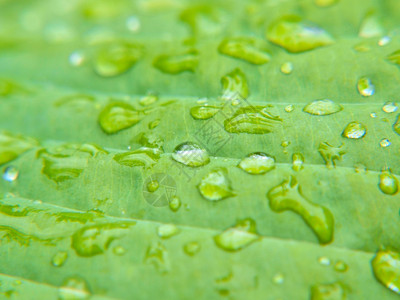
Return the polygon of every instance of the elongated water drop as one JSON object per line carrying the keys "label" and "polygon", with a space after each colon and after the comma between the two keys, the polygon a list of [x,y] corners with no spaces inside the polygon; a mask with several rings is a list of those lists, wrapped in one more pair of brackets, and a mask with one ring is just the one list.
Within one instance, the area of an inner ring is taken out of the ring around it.
{"label": "elongated water drop", "polygon": [[347,125],[342,133],[342,136],[347,138],[350,139],[359,139],[363,137],[364,137],[367,132],[366,126],[357,121],[353,121],[355,122],[352,122]]}
{"label": "elongated water drop", "polygon": [[199,60],[198,51],[196,50],[190,50],[187,52],[182,54],[174,55],[161,55],[156,58],[153,63],[154,67],[165,73],[172,74],[178,74],[187,71],[191,72],[195,72],[198,65]]}
{"label": "elongated water drop", "polygon": [[203,166],[209,163],[210,161],[207,151],[200,146],[194,143],[190,142],[186,142],[177,146],[172,154],[172,158],[176,161],[190,167],[198,167]]}
{"label": "elongated water drop", "polygon": [[275,158],[265,153],[260,152],[256,152],[250,154],[246,157],[242,159],[238,165],[239,168],[250,174],[264,174],[269,171],[275,168]]}
{"label": "elongated water drop", "polygon": [[334,41],[331,35],[314,24],[303,20],[298,16],[289,15],[291,16],[284,16],[272,23],[269,27],[266,34],[267,39],[291,52],[297,53],[314,49],[323,46],[331,45]]}
{"label": "elongated water drop", "polygon": [[176,225],[172,224],[163,224],[158,227],[157,232],[158,236],[164,239],[167,239],[173,236],[178,234],[180,231],[178,227]]}
{"label": "elongated water drop", "polygon": [[316,100],[306,105],[303,109],[303,111],[312,115],[322,116],[329,115],[336,113],[337,113],[343,110],[343,108],[341,105],[337,104],[331,100],[327,99],[323,99],[325,100]]}
{"label": "elongated water drop", "polygon": [[379,250],[376,254],[371,263],[372,265],[373,272],[377,280],[386,287],[396,293],[400,295],[400,253],[389,250]]}
{"label": "elongated water drop", "polygon": [[361,96],[368,97],[374,95],[375,91],[375,87],[372,83],[370,79],[365,77],[363,77],[359,79],[357,84],[357,88]]}
{"label": "elongated water drop", "polygon": [[229,251],[237,251],[243,248],[248,246],[260,238],[256,232],[256,225],[254,220],[249,218],[237,222],[237,224],[233,227],[229,228],[220,234],[214,237],[216,245],[224,250]]}
{"label": "elongated water drop", "polygon": [[118,163],[125,166],[134,167],[139,167],[150,168],[157,163],[160,158],[162,151],[157,148],[142,147],[138,149],[133,151],[121,153],[114,155],[113,159]]}
{"label": "elongated water drop", "polygon": [[242,98],[246,99],[249,95],[249,89],[246,76],[239,68],[237,68],[225,75],[221,78],[222,90],[223,95],[221,96],[225,100],[233,100],[237,98]]}
{"label": "elongated water drop", "polygon": [[344,287],[341,283],[337,282],[329,284],[320,284],[312,286],[311,291],[311,300],[345,300],[346,298],[346,291]]}
{"label": "elongated water drop", "polygon": [[217,106],[205,105],[203,106],[196,106],[191,108],[190,111],[191,116],[195,119],[200,120],[204,120],[209,119],[216,115],[221,109],[223,107]]}
{"label": "elongated water drop", "polygon": [[58,267],[59,267],[63,266],[66,261],[68,257],[68,253],[64,251],[58,251],[53,257],[51,262],[53,266]]}
{"label": "elongated water drop", "polygon": [[158,101],[158,97],[157,95],[153,93],[149,93],[149,94],[143,97],[139,100],[139,104],[143,106],[148,106],[153,104]]}
{"label": "elongated water drop", "polygon": [[18,177],[19,173],[18,169],[12,166],[9,166],[4,170],[3,177],[4,180],[11,182],[15,181]]}
{"label": "elongated water drop", "polygon": [[190,256],[193,256],[199,252],[201,248],[199,243],[194,241],[195,242],[190,242],[184,245],[184,249],[183,247],[185,253]]}
{"label": "elongated water drop", "polygon": [[293,170],[297,172],[303,169],[304,168],[303,163],[304,165],[304,156],[300,153],[294,153],[292,156],[292,166]]}
{"label": "elongated water drop", "polygon": [[225,168],[220,168],[212,171],[203,177],[198,187],[201,194],[204,198],[210,201],[216,201],[224,199],[228,197],[236,196],[232,190],[230,181],[227,176],[227,172]]}
{"label": "elongated water drop", "polygon": [[397,111],[398,107],[397,107],[396,103],[390,102],[386,102],[382,108],[383,111],[387,113],[392,113],[396,111]]}
{"label": "elongated water drop", "polygon": [[393,195],[397,193],[399,188],[399,182],[397,178],[392,174],[389,168],[385,169],[384,168],[379,176],[379,181],[378,185],[380,190],[385,194],[389,195]]}

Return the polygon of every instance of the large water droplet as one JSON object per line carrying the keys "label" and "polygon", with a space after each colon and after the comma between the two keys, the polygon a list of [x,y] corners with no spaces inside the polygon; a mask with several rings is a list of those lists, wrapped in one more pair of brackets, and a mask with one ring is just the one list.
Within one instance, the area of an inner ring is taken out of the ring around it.
{"label": "large water droplet", "polygon": [[220,168],[212,171],[203,177],[198,187],[201,194],[204,198],[210,201],[216,201],[221,200],[225,198],[235,196],[235,194],[232,190],[230,181],[227,177],[227,172],[225,168]]}
{"label": "large water droplet", "polygon": [[387,113],[392,113],[396,111],[397,111],[398,107],[397,107],[396,103],[390,102],[386,102],[382,108],[383,111]]}
{"label": "large water droplet", "polygon": [[142,51],[141,46],[136,44],[121,42],[111,43],[104,45],[98,50],[94,63],[94,68],[97,73],[98,74],[104,77],[111,77],[119,75],[129,70],[136,62],[141,56]]}
{"label": "large water droplet", "polygon": [[4,170],[3,177],[4,180],[11,182],[15,181],[18,177],[19,173],[18,169],[12,166],[9,166]]}
{"label": "large water droplet", "polygon": [[266,33],[268,40],[282,47],[291,52],[301,52],[332,44],[334,41],[331,35],[314,24],[304,21],[299,16],[285,16],[273,22],[269,27]]}
{"label": "large water droplet", "polygon": [[190,242],[186,244],[185,244],[183,248],[185,253],[190,256],[193,256],[199,252],[201,248],[199,243],[194,241],[195,242]]}
{"label": "large water droplet", "polygon": [[365,97],[371,96],[374,95],[375,91],[375,87],[372,83],[370,79],[364,77],[359,79],[357,84],[357,88],[360,94],[361,95]]}
{"label": "large water droplet", "polygon": [[199,120],[204,120],[209,119],[216,115],[221,109],[223,107],[215,106],[203,105],[205,106],[196,106],[191,108],[190,113],[193,118]]}
{"label": "large water droplet", "polygon": [[357,121],[353,121],[355,122],[352,122],[347,125],[342,133],[342,136],[351,139],[359,139],[363,137],[364,137],[367,132],[366,126]]}
{"label": "large water droplet", "polygon": [[304,156],[300,153],[294,153],[292,156],[292,166],[293,170],[297,172],[303,169],[304,168],[303,163],[304,165]]}
{"label": "large water droplet", "polygon": [[153,63],[154,67],[165,73],[172,74],[178,74],[187,71],[191,72],[195,72],[198,65],[199,60],[198,51],[196,50],[191,50],[185,53],[176,55],[161,55],[156,58]]}
{"label": "large water droplet", "polygon": [[331,242],[333,238],[334,224],[334,219],[332,214],[329,209],[321,205],[316,204],[308,200],[302,195],[300,186],[295,178],[292,175],[289,179],[284,181],[280,184],[270,189],[267,194],[269,201],[269,205],[272,210],[279,213],[290,210],[298,214],[316,234],[320,243],[322,244],[326,244]]}
{"label": "large water droplet", "polygon": [[103,109],[100,113],[99,118],[99,123],[101,127],[106,133],[111,134],[116,133],[124,129],[131,127],[136,124],[143,119],[144,115],[144,111],[139,111],[137,110],[127,103],[118,101],[119,102],[112,102],[107,105]]}
{"label": "large water droplet", "polygon": [[51,262],[53,266],[58,267],[59,267],[63,266],[66,261],[68,257],[68,253],[64,251],[58,251],[53,257]]}
{"label": "large water droplet", "polygon": [[207,151],[200,146],[194,143],[190,142],[186,142],[177,146],[172,154],[172,158],[176,161],[181,163],[187,166],[194,167],[198,167],[203,166],[209,163],[210,161]]}
{"label": "large water droplet", "polygon": [[386,287],[398,294],[400,294],[400,253],[388,250],[379,250],[376,254],[371,263],[372,265],[373,272],[377,280]]}
{"label": "large water droplet", "polygon": [[234,100],[238,97],[246,99],[249,95],[249,89],[246,76],[238,67],[231,72],[225,75],[221,78],[222,90],[222,98],[225,100]]}
{"label": "large water droplet", "polygon": [[86,281],[80,277],[76,276],[72,277],[70,277],[65,280],[62,285],[59,289],[59,299],[64,300],[85,300],[90,298],[90,291],[88,285]]}
{"label": "large water droplet", "polygon": [[335,282],[336,283],[326,284],[320,284],[312,286],[311,291],[311,300],[345,300],[346,298],[346,291],[344,287],[341,283]]}
{"label": "large water droplet", "polygon": [[159,159],[162,152],[159,148],[154,148],[142,147],[142,148],[132,151],[116,154],[113,158],[116,162],[122,165],[132,167],[139,167],[150,168],[157,163]]}
{"label": "large water droplet", "polygon": [[254,38],[246,37],[239,37],[237,38],[228,38],[222,41],[218,49],[221,54],[224,54],[232,57],[241,59],[253,64],[257,65],[261,65],[269,62],[271,58],[270,53],[265,42]]}
{"label": "large water droplet", "polygon": [[379,176],[379,181],[378,185],[381,191],[385,194],[389,195],[393,195],[397,193],[399,188],[399,182],[397,178],[391,173],[390,169],[386,168],[388,169],[383,169],[380,175]]}
{"label": "large water droplet", "polygon": [[275,166],[275,158],[265,153],[259,152],[255,152],[257,153],[252,153],[250,154],[246,157],[242,159],[238,165],[239,168],[250,174],[264,174],[269,171],[273,169]]}
{"label": "large water droplet", "polygon": [[215,242],[217,246],[227,251],[237,251],[249,245],[260,238],[256,232],[256,225],[254,220],[249,218],[240,221],[233,227],[226,230],[220,234],[214,237]]}
{"label": "large water droplet", "polygon": [[323,99],[325,100],[316,100],[306,105],[303,109],[303,111],[312,115],[316,115],[321,116],[329,115],[340,112],[343,108],[341,105],[337,104],[331,100],[327,99]]}
{"label": "large water droplet", "polygon": [[157,229],[157,232],[158,236],[164,239],[167,239],[173,236],[178,234],[180,231],[180,230],[176,225],[172,224],[162,224],[164,225],[160,225]]}
{"label": "large water droplet", "polygon": [[343,148],[343,145],[338,146],[340,147],[335,147],[330,144],[326,142],[321,142],[319,146],[318,151],[324,160],[328,168],[332,168],[336,166],[336,160],[341,160],[342,156],[346,153]]}

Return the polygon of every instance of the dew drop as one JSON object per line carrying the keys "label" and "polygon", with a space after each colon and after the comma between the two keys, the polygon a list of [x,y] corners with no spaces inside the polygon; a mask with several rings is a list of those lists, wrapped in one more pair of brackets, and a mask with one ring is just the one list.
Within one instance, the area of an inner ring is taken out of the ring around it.
{"label": "dew drop", "polygon": [[283,284],[284,282],[284,275],[282,273],[278,273],[274,275],[272,279],[273,283],[278,284]]}
{"label": "dew drop", "polygon": [[128,30],[132,32],[136,32],[140,30],[141,24],[139,18],[135,16],[131,16],[126,19],[126,26]]}
{"label": "dew drop", "polygon": [[375,86],[374,86],[369,78],[364,77],[359,79],[357,84],[357,88],[361,96],[368,97],[374,95],[375,91]]}
{"label": "dew drop", "polygon": [[382,170],[381,174],[379,176],[379,181],[378,185],[380,190],[385,194],[389,195],[393,195],[397,193],[398,191],[399,186],[399,182],[397,178],[392,174],[389,168],[387,168]]}
{"label": "dew drop", "polygon": [[304,168],[303,163],[304,165],[304,156],[300,153],[294,153],[292,156],[292,166],[293,170],[297,172],[303,169]]}
{"label": "dew drop", "polygon": [[384,140],[383,138],[380,142],[380,146],[383,148],[389,147],[391,144],[390,140],[386,138]]}
{"label": "dew drop", "polygon": [[19,172],[18,169],[13,166],[7,166],[9,167],[5,168],[3,175],[3,179],[7,181],[11,182],[15,181],[18,177],[19,176]]}
{"label": "dew drop", "polygon": [[285,16],[273,22],[269,27],[266,33],[268,40],[284,48],[289,51],[294,53],[308,51],[323,46],[331,45],[334,41],[331,35],[314,24],[303,20],[298,16],[291,15],[289,16]]}
{"label": "dew drop", "polygon": [[346,291],[344,287],[341,283],[337,282],[329,284],[320,284],[312,286],[311,291],[311,300],[342,300],[346,299]]}
{"label": "dew drop", "polygon": [[121,256],[125,254],[126,253],[126,249],[124,247],[120,246],[117,246],[113,247],[113,253],[118,256]]}
{"label": "dew drop", "polygon": [[350,139],[359,139],[365,136],[365,135],[367,131],[366,126],[361,123],[357,121],[353,121],[355,122],[352,122],[347,125],[342,133],[342,136],[347,138]]}
{"label": "dew drop", "polygon": [[159,182],[156,180],[152,180],[148,182],[147,186],[147,190],[150,192],[154,192],[158,190],[159,186]]}
{"label": "dew drop", "polygon": [[185,253],[190,256],[193,256],[198,253],[201,249],[201,247],[199,243],[194,241],[195,242],[190,242],[185,244],[183,248]]}
{"label": "dew drop", "polygon": [[66,261],[68,257],[68,253],[64,251],[58,251],[53,257],[51,262],[53,266],[58,267],[59,267],[63,266]]}
{"label": "dew drop", "polygon": [[294,106],[290,104],[291,105],[288,105],[284,108],[285,112],[289,113],[293,111],[294,110]]}
{"label": "dew drop", "polygon": [[374,275],[379,282],[389,289],[398,294],[400,294],[400,253],[388,250],[379,250],[376,254],[371,263]]}
{"label": "dew drop", "polygon": [[238,165],[239,168],[250,174],[256,174],[254,175],[264,174],[269,171],[275,168],[275,158],[265,153],[261,152],[256,152],[248,155],[244,158],[242,159]]}
{"label": "dew drop", "polygon": [[194,143],[190,142],[186,142],[177,146],[174,150],[172,154],[172,158],[176,161],[190,167],[198,167],[203,166],[209,163],[210,161],[207,151],[200,146]]}
{"label": "dew drop", "polygon": [[179,198],[180,197],[174,196],[173,196],[169,203],[169,207],[173,212],[177,212],[181,206],[181,202]]}
{"label": "dew drop", "polygon": [[334,270],[338,272],[346,272],[348,270],[348,266],[345,262],[341,261],[338,261],[334,266]]}
{"label": "dew drop", "polygon": [[164,225],[160,225],[157,229],[157,232],[158,236],[164,239],[167,239],[173,236],[178,234],[180,231],[180,230],[176,225],[172,224],[162,224]]}
{"label": "dew drop", "polygon": [[81,66],[84,62],[85,60],[85,56],[83,52],[79,51],[75,51],[71,53],[69,57],[69,61],[72,66],[77,67]]}
{"label": "dew drop", "polygon": [[292,73],[293,71],[293,64],[290,62],[286,62],[281,65],[280,69],[282,73],[288,75]]}
{"label": "dew drop", "polygon": [[396,112],[398,108],[396,104],[397,103],[390,102],[386,102],[383,107],[382,110],[387,113],[391,113]]}
{"label": "dew drop", "polygon": [[233,227],[229,228],[220,234],[215,236],[214,240],[217,246],[224,250],[229,251],[237,251],[242,249],[248,246],[260,238],[256,232],[256,225],[254,220],[248,218],[237,222],[237,224]]}
{"label": "dew drop", "polygon": [[210,201],[216,201],[224,199],[228,197],[236,196],[232,190],[230,181],[227,177],[227,172],[225,168],[220,168],[212,171],[203,177],[198,187],[201,194],[204,198]]}
{"label": "dew drop", "polygon": [[59,299],[64,300],[85,300],[90,298],[90,293],[89,288],[87,282],[83,279],[77,276],[73,277],[70,277],[65,280],[62,285],[59,289]]}
{"label": "dew drop", "polygon": [[316,100],[306,105],[303,109],[303,111],[309,114],[314,115],[321,116],[330,115],[336,113],[337,113],[343,110],[343,108],[341,105],[337,104],[331,100],[327,99],[322,99],[324,100]]}
{"label": "dew drop", "polygon": [[329,264],[331,263],[329,258],[324,256],[322,258],[321,256],[318,260],[318,262],[322,265],[327,266],[331,265]]}

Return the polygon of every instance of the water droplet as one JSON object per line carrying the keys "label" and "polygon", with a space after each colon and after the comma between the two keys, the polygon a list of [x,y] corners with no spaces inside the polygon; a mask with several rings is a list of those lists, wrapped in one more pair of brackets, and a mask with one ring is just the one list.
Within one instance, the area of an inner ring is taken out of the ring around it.
{"label": "water droplet", "polygon": [[58,251],[53,257],[51,262],[53,266],[58,267],[59,267],[63,266],[66,261],[68,257],[68,253],[64,251]]}
{"label": "water droplet", "polygon": [[400,294],[400,253],[388,250],[379,250],[376,254],[371,263],[374,275],[379,282],[389,289],[398,294]]}
{"label": "water droplet", "polygon": [[301,189],[296,179],[291,175],[289,179],[284,181],[280,184],[270,189],[267,194],[267,198],[269,199],[269,206],[273,211],[278,213],[290,210],[298,214],[316,234],[320,243],[322,244],[326,244],[331,242],[333,238],[334,224],[334,219],[332,214],[329,209],[321,205],[315,204],[304,197],[301,192]]}
{"label": "water droplet", "polygon": [[291,16],[285,16],[273,22],[269,27],[266,33],[268,40],[282,47],[291,52],[297,53],[314,49],[318,47],[325,46],[332,44],[334,41],[331,35],[314,24],[303,20],[297,16],[289,15]]}
{"label": "water droplet", "polygon": [[398,108],[396,104],[397,103],[390,102],[386,102],[383,107],[382,110],[387,113],[391,113],[396,112]]}
{"label": "water droplet", "polygon": [[290,62],[286,62],[282,64],[280,69],[283,74],[287,74],[288,75],[292,73],[293,69],[293,64]]}
{"label": "water droplet", "polygon": [[4,180],[11,182],[15,181],[18,177],[19,173],[18,169],[12,166],[9,166],[4,170],[3,177]]}
{"label": "water droplet", "polygon": [[230,181],[227,177],[227,172],[225,168],[220,168],[212,171],[203,177],[198,187],[201,194],[204,198],[210,201],[216,201],[224,199],[228,197],[236,196],[232,190]]}
{"label": "water droplet", "polygon": [[159,148],[154,148],[142,147],[142,148],[132,151],[116,154],[113,158],[116,162],[122,165],[132,167],[139,167],[150,168],[157,163],[159,159],[162,152]]}
{"label": "water droplet", "polygon": [[370,113],[370,115],[371,118],[376,118],[377,116],[378,115],[374,112]]}
{"label": "water droplet", "polygon": [[379,183],[378,185],[381,191],[385,194],[389,195],[393,195],[397,193],[399,188],[399,182],[397,178],[392,174],[390,169],[388,168],[387,168],[382,170],[381,174],[379,176]]}
{"label": "water droplet", "polygon": [[360,37],[368,38],[381,36],[384,32],[384,30],[380,21],[380,20],[374,11],[369,11],[366,15],[363,20],[360,27],[359,34]]}
{"label": "water droplet", "polygon": [[320,284],[312,286],[311,291],[311,299],[314,300],[345,300],[346,298],[346,291],[344,287],[341,283],[335,282],[336,283],[328,284]]}
{"label": "water droplet", "polygon": [[77,67],[81,66],[84,62],[86,58],[83,52],[79,51],[75,51],[71,53],[69,57],[69,61],[72,66]]}
{"label": "water droplet", "polygon": [[199,243],[197,242],[190,242],[186,244],[185,244],[183,248],[185,253],[190,256],[193,256],[198,253],[201,249],[201,247]]}
{"label": "water droplet", "polygon": [[124,247],[120,246],[117,246],[113,247],[113,253],[116,255],[121,256],[125,254],[126,253],[126,249]]}
{"label": "water droplet", "polygon": [[327,99],[322,99],[324,100],[316,100],[306,105],[303,109],[303,111],[312,115],[322,116],[329,115],[336,113],[337,113],[343,110],[343,108],[341,105],[337,104],[331,100]]}
{"label": "water droplet", "polygon": [[158,101],[158,97],[157,95],[153,93],[149,93],[149,94],[143,97],[139,100],[139,104],[143,106],[148,106],[153,104]]}
{"label": "water droplet", "polygon": [[206,150],[194,143],[190,142],[186,142],[177,146],[172,154],[172,158],[176,161],[190,167],[198,167],[203,166],[209,163],[210,159]]}
{"label": "water droplet", "polygon": [[37,141],[31,138],[3,131],[0,131],[0,165],[7,163],[17,158],[21,154],[33,148],[38,145]]}
{"label": "water droplet", "polygon": [[242,159],[238,165],[239,168],[250,174],[264,174],[269,171],[275,168],[275,158],[265,153],[261,152],[256,152],[248,155],[244,158]]}
{"label": "water droplet", "polygon": [[390,62],[394,64],[396,64],[400,66],[400,50],[398,50],[394,52],[389,55],[388,55],[386,59]]}
{"label": "water droplet", "polygon": [[59,299],[64,300],[82,300],[89,299],[90,297],[90,291],[87,282],[83,279],[77,276],[73,277],[70,277],[65,280],[62,285],[59,289]]}
{"label": "water droplet", "polygon": [[288,105],[284,108],[285,112],[289,113],[293,111],[294,110],[294,106],[292,105]]}
{"label": "water droplet", "polygon": [[292,165],[293,170],[297,172],[303,169],[304,167],[303,165],[305,160],[303,155],[300,153],[294,153],[292,156],[292,161],[293,167]]}
{"label": "water droplet", "polygon": [[206,106],[196,106],[191,108],[190,113],[193,118],[199,120],[204,120],[209,119],[216,115],[221,109],[223,107],[204,105]]}
{"label": "water droplet", "polygon": [[154,192],[159,188],[159,184],[157,180],[151,180],[147,185],[147,190],[150,192]]}
{"label": "water droplet", "polygon": [[325,256],[321,257],[318,259],[318,262],[322,265],[327,266],[331,265],[329,264],[331,263],[329,258],[327,257],[323,257]]}
{"label": "water droplet", "polygon": [[126,19],[126,26],[128,30],[132,32],[136,32],[140,30],[141,24],[139,18],[136,16],[131,16]]}
{"label": "water droplet", "polygon": [[372,83],[370,79],[364,77],[359,79],[357,84],[357,88],[360,94],[361,95],[365,97],[371,96],[374,95],[375,91],[375,87]]}
{"label": "water droplet", "polygon": [[342,261],[338,261],[334,266],[335,271],[340,272],[346,272],[348,269],[348,265],[344,262]]}
{"label": "water droplet", "polygon": [[172,74],[178,74],[187,71],[191,72],[195,72],[198,65],[199,59],[198,51],[193,49],[186,52],[186,53],[175,55],[161,55],[156,58],[153,63],[153,66],[159,70],[165,73]]}
{"label": "water droplet", "polygon": [[328,7],[333,5],[337,3],[338,3],[339,0],[314,0],[314,2],[317,6],[322,7]]}
{"label": "water droplet", "polygon": [[227,132],[234,133],[238,133],[261,134],[273,132],[275,126],[281,123],[282,119],[278,116],[274,116],[267,111],[266,112],[266,107],[254,106],[250,106],[246,107],[242,107],[236,110],[236,111],[232,117],[224,121],[224,127]]}
{"label": "water droplet", "polygon": [[110,246],[111,243],[125,234],[127,229],[135,224],[135,222],[127,222],[123,223],[110,223],[93,225],[84,227],[79,230],[72,235],[72,242],[71,244],[77,255],[84,257],[90,257],[104,253]]}
{"label": "water droplet", "polygon": [[237,251],[242,249],[248,246],[260,238],[256,232],[256,225],[254,220],[249,218],[237,222],[237,224],[233,227],[229,228],[220,234],[215,236],[214,240],[217,246],[227,251]]}
{"label": "water droplet", "polygon": [[270,61],[271,57],[267,45],[264,41],[257,39],[249,37],[240,37],[236,38],[228,38],[222,41],[217,50],[222,54],[247,61],[248,62],[257,65],[261,65],[266,63]]}
{"label": "water droplet", "polygon": [[350,139],[359,139],[365,136],[365,135],[367,131],[366,126],[361,123],[357,121],[355,121],[348,124],[342,133],[342,136],[347,138]]}
{"label": "water droplet", "polygon": [[284,282],[284,275],[282,273],[278,273],[274,275],[272,279],[272,281],[276,284],[283,284]]}
{"label": "water droplet", "polygon": [[156,242],[149,246],[146,252],[145,259],[144,258],[145,263],[154,265],[154,266],[160,273],[164,273],[168,271],[170,267],[168,255],[168,253],[165,247],[160,242]]}
{"label": "water droplet", "polygon": [[180,231],[180,230],[176,225],[172,224],[163,224],[158,227],[157,232],[158,236],[164,239],[167,239],[173,236],[178,234]]}
{"label": "water droplet", "polygon": [[385,46],[390,43],[391,39],[389,36],[385,36],[383,37],[378,41],[378,45],[381,46]]}
{"label": "water droplet", "polygon": [[172,198],[169,203],[169,208],[174,212],[178,211],[181,206],[181,202],[179,198],[176,196],[172,197]]}
{"label": "water droplet", "polygon": [[99,118],[99,123],[101,127],[106,133],[111,134],[116,133],[124,129],[131,127],[141,121],[144,116],[144,112],[137,110],[127,103],[118,101],[119,102],[112,102],[105,106],[100,113]]}
{"label": "water droplet", "polygon": [[326,142],[321,142],[319,146],[318,151],[324,160],[328,168],[332,168],[336,166],[336,160],[341,160],[342,156],[346,153],[343,148],[343,145],[338,146],[340,147],[335,147]]}
{"label": "water droplet", "polygon": [[94,63],[94,69],[99,76],[107,77],[111,77],[119,75],[127,71],[138,61],[141,56],[142,51],[142,47],[136,44],[121,42],[115,42],[101,46],[97,53]]}
{"label": "water droplet", "polygon": [[282,141],[281,144],[281,146],[285,148],[289,146],[290,145],[290,141]]}
{"label": "water droplet", "polygon": [[382,139],[380,142],[380,146],[383,148],[389,147],[391,144],[390,140],[388,139]]}
{"label": "water droplet", "polygon": [[222,90],[222,99],[227,101],[236,99],[238,97],[246,99],[249,95],[249,89],[246,76],[238,67],[231,72],[225,75],[221,78]]}

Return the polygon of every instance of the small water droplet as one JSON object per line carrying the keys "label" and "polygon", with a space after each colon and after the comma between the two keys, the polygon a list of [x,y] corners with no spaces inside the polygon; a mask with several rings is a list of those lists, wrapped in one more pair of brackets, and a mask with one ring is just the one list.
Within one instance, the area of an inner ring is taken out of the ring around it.
{"label": "small water droplet", "polygon": [[314,300],[342,300],[346,299],[346,291],[344,287],[341,283],[337,282],[329,284],[320,284],[312,286],[311,291],[311,299]]}
{"label": "small water droplet", "polygon": [[180,197],[174,196],[173,196],[169,203],[169,208],[174,212],[178,211],[181,206],[181,202],[179,198]]}
{"label": "small water droplet", "polygon": [[357,121],[355,121],[348,124],[342,133],[342,136],[347,138],[350,139],[359,139],[365,136],[365,135],[367,131],[366,126],[361,123]]}
{"label": "small water droplet", "polygon": [[305,167],[303,166],[305,159],[304,161],[304,156],[300,153],[294,153],[292,156],[292,161],[293,167],[292,165],[293,170],[297,172],[303,169]]}
{"label": "small water droplet", "polygon": [[374,112],[370,113],[370,115],[371,118],[376,118],[377,116],[378,115]]}
{"label": "small water droplet", "polygon": [[178,234],[180,231],[180,230],[176,225],[172,224],[162,224],[164,225],[160,225],[157,229],[157,232],[158,236],[164,239],[167,239],[173,236]]}
{"label": "small water droplet", "polygon": [[73,277],[71,277],[67,278],[59,289],[59,299],[64,300],[85,300],[90,298],[90,291],[87,282],[83,279],[77,276]]}
{"label": "small water droplet", "polygon": [[385,194],[389,195],[393,195],[397,193],[398,191],[399,186],[399,182],[397,178],[392,174],[390,169],[389,168],[384,168],[379,176],[379,183],[378,185],[381,191]]}
{"label": "small water droplet", "polygon": [[172,154],[172,158],[176,161],[190,167],[198,167],[203,166],[209,163],[210,161],[207,151],[200,146],[194,143],[190,142],[186,142],[177,146]]}
{"label": "small water droplet", "polygon": [[386,138],[384,140],[383,138],[380,142],[380,146],[383,148],[389,147],[391,144],[390,140]]}
{"label": "small water droplet", "polygon": [[357,88],[360,94],[361,95],[365,97],[371,96],[374,95],[375,91],[375,86],[374,86],[369,78],[364,77],[359,79],[357,84]]}
{"label": "small water droplet", "polygon": [[215,236],[214,240],[217,246],[227,251],[237,251],[243,248],[248,246],[260,238],[256,232],[256,224],[254,220],[248,218],[237,222],[237,224],[233,227],[229,228],[220,234]]}
{"label": "small water droplet", "polygon": [[289,113],[293,111],[294,110],[294,106],[290,104],[291,105],[288,105],[284,108],[285,112]]}
{"label": "small water droplet", "polygon": [[400,253],[388,250],[379,250],[376,254],[371,263],[374,274],[377,280],[386,287],[398,294],[400,294]]}
{"label": "small water droplet", "polygon": [[396,104],[397,103],[390,102],[386,102],[383,107],[382,110],[387,113],[391,113],[396,112],[398,108]]}
{"label": "small water droplet", "polygon": [[323,116],[330,115],[336,113],[337,113],[343,110],[343,108],[341,105],[337,104],[331,100],[327,99],[322,99],[324,100],[316,100],[306,105],[303,109],[303,111],[312,115]]}
{"label": "small water droplet", "polygon": [[186,243],[183,248],[185,253],[190,256],[193,256],[198,253],[201,249],[201,247],[199,243],[197,242],[188,242],[190,243]]}
{"label": "small water droplet", "polygon": [[148,182],[147,186],[147,190],[150,192],[154,192],[158,190],[159,186],[159,182],[156,180],[152,180]]}
{"label": "small water droplet", "polygon": [[282,141],[281,144],[281,146],[285,148],[289,146],[290,145],[290,141]]}
{"label": "small water droplet", "polygon": [[205,175],[198,186],[199,191],[204,198],[210,201],[216,201],[224,199],[228,197],[236,196],[232,190],[230,181],[227,176],[227,172],[225,168],[220,168],[212,171]]}
{"label": "small water droplet", "polygon": [[113,247],[113,253],[116,255],[121,256],[125,254],[126,253],[126,249],[123,247],[118,245],[118,246]]}
{"label": "small water droplet", "polygon": [[264,174],[269,171],[275,168],[275,158],[265,153],[259,152],[255,152],[257,153],[252,153],[243,158],[238,165],[239,168],[250,174]]}
{"label": "small water droplet", "polygon": [[129,31],[136,32],[140,30],[141,24],[139,18],[136,16],[131,16],[126,19],[126,26]]}
{"label": "small water droplet", "polygon": [[283,74],[287,74],[288,75],[292,73],[293,69],[293,64],[290,62],[286,62],[282,64],[280,69]]}
{"label": "small water droplet", "polygon": [[284,275],[282,273],[278,273],[274,275],[272,279],[272,281],[276,284],[283,284],[284,282]]}
{"label": "small water droplet", "polygon": [[53,256],[52,261],[52,265],[56,267],[60,267],[63,266],[66,261],[68,257],[68,253],[64,251],[59,251]]}
{"label": "small water droplet", "polygon": [[321,256],[318,260],[318,262],[322,265],[327,266],[331,265],[329,264],[331,263],[329,258],[324,256],[322,258]]}
{"label": "small water droplet", "polygon": [[7,166],[9,167],[5,168],[3,175],[3,179],[7,181],[11,182],[15,181],[18,177],[19,176],[19,172],[18,169],[13,166]]}
{"label": "small water droplet", "polygon": [[153,104],[158,101],[158,97],[157,95],[153,93],[149,93],[149,94],[143,97],[139,100],[139,104],[143,106],[148,106]]}
{"label": "small water droplet", "polygon": [[341,261],[338,261],[334,266],[334,270],[338,272],[346,272],[348,270],[348,266],[345,262]]}
{"label": "small water droplet", "polygon": [[69,61],[72,66],[77,67],[81,66],[84,62],[86,58],[85,57],[84,53],[80,51],[75,51],[71,53],[69,57]]}
{"label": "small water droplet", "polygon": [[383,37],[378,41],[378,45],[381,46],[385,46],[390,43],[391,39],[389,36],[385,36]]}
{"label": "small water droplet", "polygon": [[197,106],[193,107],[190,109],[190,113],[193,118],[197,120],[204,120],[209,119],[216,115],[221,109],[223,107],[215,106],[205,105],[203,106]]}

